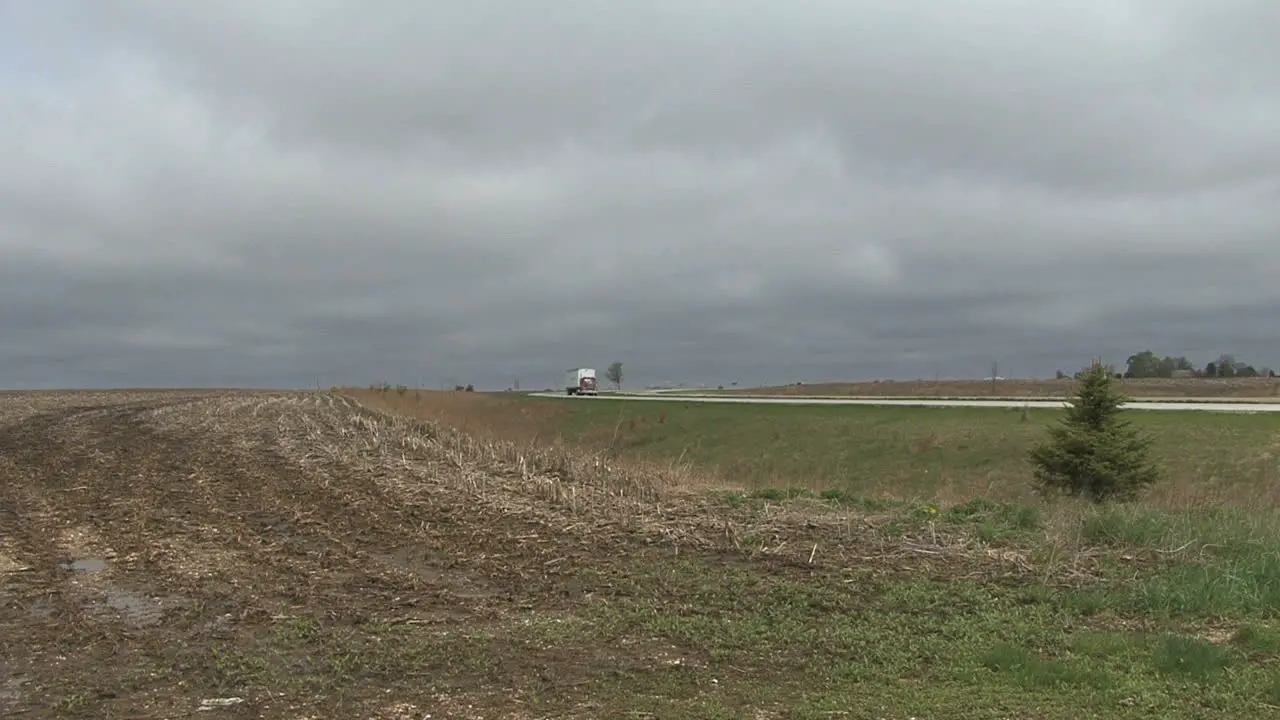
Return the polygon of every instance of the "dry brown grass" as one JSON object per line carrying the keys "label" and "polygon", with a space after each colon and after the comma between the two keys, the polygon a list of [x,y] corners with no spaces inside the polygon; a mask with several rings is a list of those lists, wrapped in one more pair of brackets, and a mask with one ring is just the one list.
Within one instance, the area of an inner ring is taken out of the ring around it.
{"label": "dry brown grass", "polygon": [[[725,389],[726,393],[806,396],[811,395],[907,397],[982,397],[986,396],[1044,398],[1063,398],[1075,392],[1075,380],[1031,379],[1008,379],[995,383],[979,380],[949,380],[881,381],[846,383],[827,383],[756,388]],[[1280,397],[1280,378],[1190,379],[1129,379],[1116,382],[1121,391],[1135,398],[1221,398],[1275,400]]]}
{"label": "dry brown grass", "polygon": [[411,389],[401,394],[394,389],[383,391],[342,387],[341,393],[375,410],[400,416],[442,424],[477,438],[498,439],[528,444],[549,443],[554,440],[553,429],[557,420],[569,413],[568,406],[552,403],[514,403],[512,395]]}
{"label": "dry brown grass", "polygon": [[[361,438],[380,453],[379,458],[410,470],[416,467],[410,459],[426,457],[445,462],[448,473],[433,473],[430,479],[509,514],[537,513],[539,508],[560,507],[582,521],[608,526],[633,527],[636,520],[647,519],[657,535],[672,537],[682,534],[675,526],[663,526],[668,521],[680,525],[678,507],[698,509],[689,493],[707,488],[708,483],[689,466],[670,462],[620,461],[603,452],[591,452],[560,443],[524,442],[497,437],[494,427],[474,434],[446,424],[375,410],[352,410],[348,420]],[[472,399],[482,412],[494,410],[484,398]],[[513,426],[521,430],[519,419]]]}

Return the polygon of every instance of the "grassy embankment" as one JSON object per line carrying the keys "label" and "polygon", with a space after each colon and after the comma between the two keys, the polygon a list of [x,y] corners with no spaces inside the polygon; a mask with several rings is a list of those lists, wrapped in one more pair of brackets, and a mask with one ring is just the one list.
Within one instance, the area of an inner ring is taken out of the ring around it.
{"label": "grassy embankment", "polygon": [[867,544],[861,559],[821,571],[772,565],[763,561],[783,551],[787,538],[762,534],[734,539],[747,560],[696,554],[642,560],[609,579],[612,601],[547,629],[558,643],[615,643],[638,637],[659,638],[687,651],[696,667],[668,675],[622,676],[590,686],[605,707],[677,717],[738,717],[742,707],[785,707],[790,717],[998,717],[1133,717],[1262,716],[1280,709],[1280,460],[1280,416],[1134,412],[1132,418],[1151,433],[1168,480],[1147,499],[1130,507],[1104,508],[1036,500],[1029,492],[1025,451],[1057,413],[1042,411],[840,407],[721,406],[674,402],[560,401],[410,392],[405,395],[353,393],[377,408],[442,421],[479,435],[542,443],[558,440],[626,462],[630,458],[686,464],[732,489],[714,495],[726,516],[802,513],[850,518],[849,537]]}

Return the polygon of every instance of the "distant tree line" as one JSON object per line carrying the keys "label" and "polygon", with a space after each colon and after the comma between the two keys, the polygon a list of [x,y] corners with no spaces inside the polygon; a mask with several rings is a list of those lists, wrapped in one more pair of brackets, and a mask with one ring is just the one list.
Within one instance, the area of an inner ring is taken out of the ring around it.
{"label": "distant tree line", "polygon": [[1275,371],[1266,367],[1258,368],[1240,361],[1233,354],[1222,354],[1216,360],[1208,362],[1203,368],[1197,368],[1185,357],[1159,356],[1148,349],[1130,356],[1127,360],[1127,369],[1122,377],[1129,378],[1162,378],[1185,377],[1228,378],[1276,377]]}

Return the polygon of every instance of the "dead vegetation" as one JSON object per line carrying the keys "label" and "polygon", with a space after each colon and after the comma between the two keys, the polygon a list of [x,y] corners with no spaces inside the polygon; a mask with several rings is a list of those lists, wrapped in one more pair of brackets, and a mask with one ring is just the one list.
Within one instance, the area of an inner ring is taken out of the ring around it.
{"label": "dead vegetation", "polygon": [[513,404],[513,395],[413,389],[404,393],[356,388],[341,388],[339,393],[367,406],[389,414],[441,424],[480,439],[499,439],[531,446],[546,445],[556,439],[549,429],[570,412],[570,408],[559,403]]}

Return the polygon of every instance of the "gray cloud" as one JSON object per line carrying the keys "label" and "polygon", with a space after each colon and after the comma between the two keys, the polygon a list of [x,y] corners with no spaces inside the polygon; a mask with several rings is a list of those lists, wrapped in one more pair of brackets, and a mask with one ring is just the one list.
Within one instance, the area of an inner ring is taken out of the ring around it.
{"label": "gray cloud", "polygon": [[984,375],[995,358],[1009,374],[1040,375],[1147,347],[1208,360],[1222,352],[1273,365],[1280,222],[1280,13],[1272,2],[1164,0],[1023,3],[999,0],[915,6],[898,2],[699,2],[384,4],[376,13],[352,2],[175,4],[133,0],[0,5],[0,336],[0,385],[303,385],[386,380],[434,385],[450,378],[491,386],[553,384],[564,366],[625,360],[634,381],[768,381],[846,377]]}

